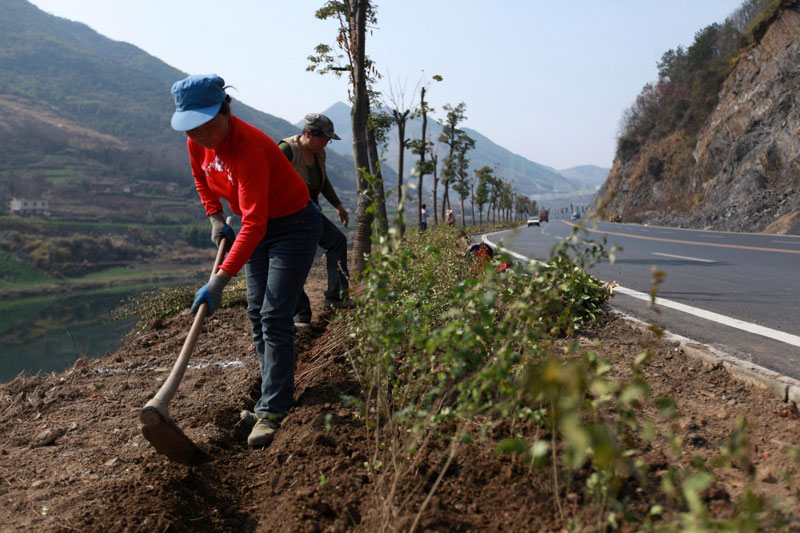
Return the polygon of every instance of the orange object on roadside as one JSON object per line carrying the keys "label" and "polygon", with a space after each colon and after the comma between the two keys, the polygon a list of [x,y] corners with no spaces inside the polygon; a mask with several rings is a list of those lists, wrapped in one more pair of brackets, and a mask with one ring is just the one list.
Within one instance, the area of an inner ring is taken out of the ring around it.
{"label": "orange object on roadside", "polygon": [[483,271],[485,263],[491,260],[494,254],[493,250],[486,243],[477,243],[471,245],[467,250],[467,255],[472,258],[473,262],[472,272],[477,274]]}

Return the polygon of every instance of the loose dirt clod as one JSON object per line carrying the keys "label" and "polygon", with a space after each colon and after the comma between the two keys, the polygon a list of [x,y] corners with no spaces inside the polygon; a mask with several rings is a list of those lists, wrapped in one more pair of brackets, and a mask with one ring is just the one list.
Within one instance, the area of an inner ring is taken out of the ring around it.
{"label": "loose dirt clod", "polygon": [[45,429],[37,435],[31,443],[30,447],[35,448],[52,445],[56,442],[57,439],[66,433],[66,429]]}

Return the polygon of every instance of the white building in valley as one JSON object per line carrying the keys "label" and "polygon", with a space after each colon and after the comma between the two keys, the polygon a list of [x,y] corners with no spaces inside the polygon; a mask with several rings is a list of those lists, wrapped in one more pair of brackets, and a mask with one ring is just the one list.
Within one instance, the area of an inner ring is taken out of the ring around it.
{"label": "white building in valley", "polygon": [[49,203],[47,200],[30,200],[18,198],[13,198],[10,202],[10,212],[12,215],[25,216],[50,216]]}

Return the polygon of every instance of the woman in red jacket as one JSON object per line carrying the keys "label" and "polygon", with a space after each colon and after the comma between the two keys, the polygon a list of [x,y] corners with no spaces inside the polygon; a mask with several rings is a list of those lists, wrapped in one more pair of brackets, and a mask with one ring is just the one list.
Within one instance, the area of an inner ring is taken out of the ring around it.
{"label": "woman in red jacket", "polygon": [[[308,188],[273,140],[256,128],[230,114],[230,98],[226,93],[223,79],[216,75],[193,75],[175,83],[171,90],[177,108],[172,118],[172,129],[186,132],[192,172],[200,198],[212,225],[212,239],[216,244],[224,236],[234,243],[217,274],[197,292],[192,309],[195,313],[202,302],[207,302],[209,316],[220,307],[224,287],[244,265],[247,282],[248,316],[251,322],[262,376],[262,395],[254,409],[258,419],[247,440],[251,446],[267,446],[294,403],[294,370],[295,364],[293,315],[297,299],[308,274],[322,230],[319,210],[310,200]],[[241,216],[242,227],[237,237],[223,219],[223,197],[235,214]]]}

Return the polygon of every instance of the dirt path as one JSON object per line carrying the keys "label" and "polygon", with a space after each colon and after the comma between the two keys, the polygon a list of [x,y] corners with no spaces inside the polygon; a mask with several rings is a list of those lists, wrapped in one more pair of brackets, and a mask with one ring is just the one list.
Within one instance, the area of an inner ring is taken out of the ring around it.
{"label": "dirt path", "polygon": [[[249,429],[239,422],[239,410],[252,407],[259,394],[259,375],[244,307],[223,309],[210,318],[193,354],[192,364],[169,410],[185,433],[214,457],[214,461],[193,469],[178,465],[155,453],[141,434],[137,415],[141,407],[158,388],[175,359],[193,318],[187,311],[171,318],[162,328],[145,333],[101,361],[79,361],[65,373],[19,378],[0,387],[0,529],[15,531],[329,531],[376,530],[380,525],[407,528],[446,456],[445,444],[428,450],[416,477],[398,485],[398,499],[410,502],[392,524],[385,521],[392,513],[375,496],[386,479],[365,468],[371,450],[367,432],[341,397],[360,393],[338,338],[327,330],[320,303],[325,270],[316,264],[309,284],[316,315],[311,330],[298,334],[297,391],[300,404],[287,419],[270,447],[253,451],[245,445]],[[781,476],[783,470],[798,474],[783,452],[788,445],[800,443],[800,427],[795,412],[767,393],[732,380],[722,368],[708,368],[688,358],[669,343],[642,334],[622,319],[612,317],[605,326],[593,326],[577,339],[614,363],[619,375],[645,344],[655,353],[648,372],[654,394],[671,394],[686,414],[679,424],[687,460],[693,454],[710,455],[741,415],[748,420],[759,492],[780,498],[797,511],[798,505]],[[460,449],[419,523],[422,530],[518,531],[523,530],[558,530],[565,525],[556,513],[547,476],[531,471],[518,459],[494,454],[495,438],[503,437],[500,427],[497,433]],[[747,479],[746,473],[730,469],[711,498],[717,510],[724,513]],[[645,456],[654,473],[666,465],[667,453],[656,445]],[[579,517],[585,503],[565,486],[564,499]]]}

